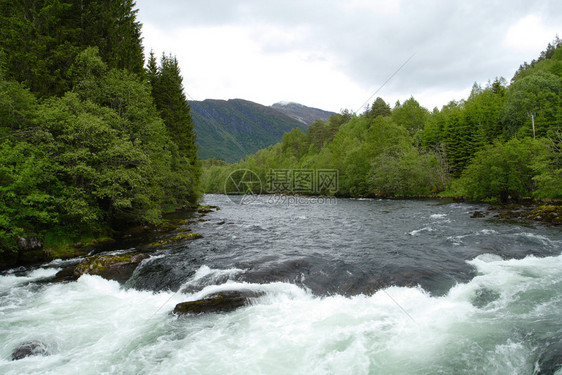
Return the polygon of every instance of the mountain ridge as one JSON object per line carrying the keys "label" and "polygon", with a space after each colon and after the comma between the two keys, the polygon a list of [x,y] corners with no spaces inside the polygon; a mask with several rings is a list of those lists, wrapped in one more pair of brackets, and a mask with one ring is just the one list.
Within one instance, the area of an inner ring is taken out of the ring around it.
{"label": "mountain ridge", "polygon": [[[283,104],[277,103],[272,106],[266,106],[243,99],[206,99],[202,101],[190,101],[191,113],[194,124],[194,130],[197,135],[198,154],[200,159],[207,159],[214,158],[230,162],[238,162],[245,157],[280,141],[284,133],[298,127],[305,132],[315,119],[313,113],[318,113],[319,117],[328,119],[331,112],[309,107],[296,103],[288,103],[285,109]],[[303,109],[301,113],[297,112],[299,108]]]}
{"label": "mountain ridge", "polygon": [[283,101],[272,104],[270,107],[274,108],[284,113],[290,117],[308,126],[312,124],[316,120],[324,121],[328,121],[330,117],[336,113],[328,111],[313,107],[309,107],[299,103],[284,101]]}

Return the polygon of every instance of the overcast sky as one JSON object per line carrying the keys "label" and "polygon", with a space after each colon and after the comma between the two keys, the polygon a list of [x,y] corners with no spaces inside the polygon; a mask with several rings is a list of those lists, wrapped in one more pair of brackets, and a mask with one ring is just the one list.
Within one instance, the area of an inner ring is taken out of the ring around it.
{"label": "overcast sky", "polygon": [[158,57],[163,53],[176,55],[180,64],[186,92],[193,100],[241,98],[268,105],[281,101],[290,101],[337,112],[343,109],[363,112],[362,106],[389,77],[396,73],[371,101],[378,95],[393,106],[396,100],[404,101],[412,96],[428,109],[467,97],[474,82],[485,85],[487,81],[502,76],[509,81],[520,64],[536,58],[557,35],[562,36],[562,1],[498,0],[455,1],[451,0],[172,0],[137,0],[138,18],[143,25],[143,43],[147,54],[152,48]]}

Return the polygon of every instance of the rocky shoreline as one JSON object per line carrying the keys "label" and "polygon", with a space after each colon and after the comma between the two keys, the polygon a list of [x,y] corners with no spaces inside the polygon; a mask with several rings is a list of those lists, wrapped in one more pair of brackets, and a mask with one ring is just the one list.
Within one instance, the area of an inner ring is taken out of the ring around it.
{"label": "rocky shoreline", "polygon": [[[51,248],[46,246],[42,238],[36,237],[18,237],[18,251],[8,251],[0,252],[0,271],[20,267],[27,267],[47,263],[56,259],[69,259],[93,254],[116,247],[122,242],[137,238],[149,243],[148,247],[153,248],[185,240],[193,240],[202,237],[197,233],[186,233],[192,230],[186,226],[193,223],[197,220],[202,220],[205,215],[221,208],[215,206],[200,206],[196,209],[188,211],[181,210],[172,214],[161,223],[157,225],[144,225],[131,227],[115,234],[111,238],[106,236],[73,243],[63,248]],[[153,239],[169,233],[175,233],[172,237],[155,240]],[[182,216],[190,216],[187,218],[177,218],[173,216],[178,213]]]}
{"label": "rocky shoreline", "polygon": [[518,204],[496,205],[490,205],[486,211],[475,210],[471,215],[472,218],[490,218],[502,220],[528,220],[544,224],[557,226],[562,225],[562,205],[558,204],[543,204],[539,205],[529,204]]}

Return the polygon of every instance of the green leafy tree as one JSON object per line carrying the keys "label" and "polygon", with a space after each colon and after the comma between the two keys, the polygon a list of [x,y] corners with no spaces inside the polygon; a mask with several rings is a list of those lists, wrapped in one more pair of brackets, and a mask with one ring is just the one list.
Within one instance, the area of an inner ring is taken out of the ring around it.
{"label": "green leafy tree", "polygon": [[411,97],[402,104],[397,105],[392,111],[391,118],[395,123],[404,127],[409,131],[410,135],[414,136],[418,132],[423,129],[429,115],[429,112],[424,108],[412,97]]}
{"label": "green leafy tree", "polygon": [[374,159],[369,177],[371,183],[379,194],[390,195],[426,195],[435,190],[436,183],[438,179],[435,158],[430,154],[420,154],[418,150],[412,146],[406,146],[399,150],[388,151],[381,154]]}
{"label": "green leafy tree", "polygon": [[534,160],[531,166],[537,174],[534,178],[537,188],[534,195],[539,198],[547,198],[562,199],[562,130],[558,130],[552,138],[546,138],[541,140],[546,145],[545,152],[538,155]]}
{"label": "green leafy tree", "polygon": [[476,199],[491,199],[506,202],[519,199],[526,196],[530,196],[535,189],[535,183],[534,179],[537,174],[532,167],[533,161],[544,152],[544,146],[531,138],[526,138],[521,140],[514,138],[505,143],[497,141],[493,144],[487,146],[476,154],[472,162],[464,171],[457,187],[463,195]]}
{"label": "green leafy tree", "polygon": [[505,102],[502,113],[502,120],[506,137],[511,137],[519,132],[523,135],[532,136],[532,120],[529,115],[532,113],[536,114],[535,121],[536,136],[544,136],[549,134],[549,132],[555,131],[562,126],[562,120],[559,115],[559,110],[561,102],[562,88],[562,83],[560,78],[553,74],[540,71],[537,71],[522,78],[515,81],[507,90]]}
{"label": "green leafy tree", "polygon": [[67,187],[69,203],[62,209],[70,222],[95,223],[106,223],[153,222],[159,220],[161,205],[165,197],[163,183],[170,180],[171,152],[167,131],[152,102],[149,86],[138,76],[125,70],[112,69],[107,72],[95,49],[89,48],[77,57],[77,65],[81,69],[73,68],[82,74],[76,78],[74,91],[61,98],[52,98],[42,105],[39,112],[39,121],[47,126],[54,140],[53,160],[58,168],[58,174]]}
{"label": "green leafy tree", "polygon": [[43,129],[35,127],[35,119],[37,111],[37,104],[34,96],[19,83],[4,80],[0,73],[0,253],[7,249],[14,249],[16,245],[16,237],[30,233],[36,234],[43,229],[58,222],[58,214],[54,208],[57,203],[55,194],[59,184],[53,170],[49,152],[49,136]]}
{"label": "green leafy tree", "polygon": [[294,162],[298,161],[301,157],[305,155],[309,148],[310,143],[305,134],[299,128],[295,128],[284,135],[281,141],[281,152],[289,158],[291,158]]}

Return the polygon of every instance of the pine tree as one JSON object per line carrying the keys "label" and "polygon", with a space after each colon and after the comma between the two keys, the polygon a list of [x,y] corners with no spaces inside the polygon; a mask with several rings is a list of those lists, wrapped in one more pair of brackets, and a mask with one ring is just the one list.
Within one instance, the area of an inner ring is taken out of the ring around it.
{"label": "pine tree", "polygon": [[151,49],[147,63],[146,73],[147,81],[151,86],[153,89],[156,84],[159,70],[158,69],[158,65],[157,60],[153,51]]}
{"label": "pine tree", "polygon": [[83,47],[92,46],[98,46],[100,55],[110,68],[126,69],[140,75],[144,73],[144,58],[141,34],[141,25],[136,19],[138,11],[133,0],[74,0],[74,13],[80,16],[81,39],[78,44]]}
{"label": "pine tree", "polygon": [[152,51],[149,56],[146,72],[146,78],[152,89],[152,96],[156,107],[166,127],[169,136],[175,146],[172,156],[172,175],[165,187],[169,199],[167,203],[174,205],[196,204],[200,194],[199,191],[201,172],[198,160],[192,118],[190,112],[190,108],[185,95],[179,65],[176,57],[163,55],[159,67]]}
{"label": "pine tree", "polygon": [[172,139],[178,147],[180,156],[188,158],[193,165],[197,160],[197,148],[195,142],[195,134],[193,130],[193,122],[190,112],[190,108],[185,95],[179,65],[175,56],[162,55],[160,66],[158,70],[154,71],[155,61],[152,56],[149,60],[148,73],[148,79],[152,86],[152,92],[155,104],[158,109]]}
{"label": "pine tree", "polygon": [[101,57],[109,68],[126,69],[139,75],[143,74],[144,61],[141,34],[141,25],[136,19],[137,11],[133,0],[0,0],[0,49],[4,50],[7,56],[6,66],[8,77],[23,83],[33,92],[43,97],[55,95],[60,96],[71,88],[71,80],[68,74],[68,70],[80,52],[89,46],[97,46]]}
{"label": "pine tree", "polygon": [[391,114],[391,109],[389,105],[381,98],[377,97],[370,110],[366,112],[366,116],[370,118],[375,118],[379,116],[384,116],[382,117],[390,116]]}

